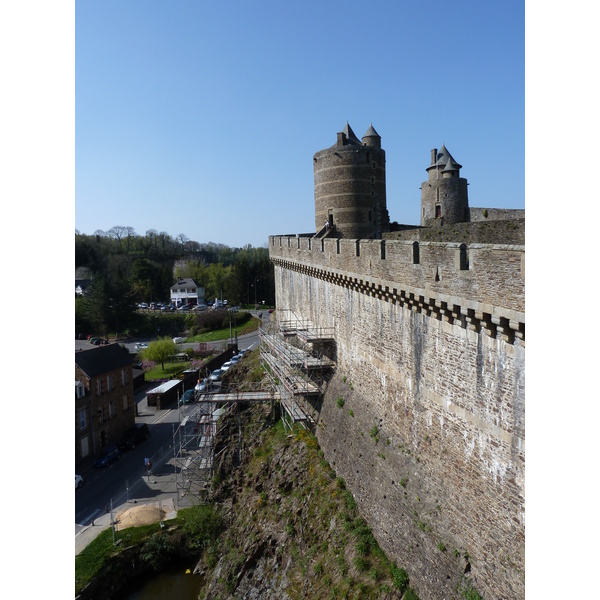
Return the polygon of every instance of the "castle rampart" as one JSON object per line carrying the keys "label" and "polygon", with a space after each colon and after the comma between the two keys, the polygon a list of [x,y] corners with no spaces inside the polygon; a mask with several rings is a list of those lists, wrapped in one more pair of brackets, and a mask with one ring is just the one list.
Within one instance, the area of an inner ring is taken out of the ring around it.
{"label": "castle rampart", "polygon": [[309,273],[315,277],[334,282],[343,287],[357,290],[390,302],[404,305],[438,319],[477,331],[481,330],[493,337],[499,335],[512,344],[515,338],[522,344],[525,336],[524,261],[524,246],[422,242],[412,242],[392,240],[365,240],[319,239],[302,236],[269,236],[270,258],[284,268]]}
{"label": "castle rampart", "polygon": [[[416,247],[408,241],[321,239],[304,236],[270,236],[270,256],[275,266],[276,298],[278,309],[287,309],[318,326],[334,327],[337,369],[325,392],[316,433],[328,461],[346,482],[385,552],[407,569],[421,599],[460,598],[456,590],[465,571],[486,600],[524,597],[524,465],[525,443],[524,402],[524,246],[471,244],[466,249],[457,243],[422,242]],[[343,398],[343,409],[336,400]]]}

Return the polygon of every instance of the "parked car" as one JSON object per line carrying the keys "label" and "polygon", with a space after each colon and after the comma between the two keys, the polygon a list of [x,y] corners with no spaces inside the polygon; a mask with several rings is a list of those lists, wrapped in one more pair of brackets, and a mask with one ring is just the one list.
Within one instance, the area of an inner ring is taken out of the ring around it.
{"label": "parked car", "polygon": [[75,488],[78,489],[82,487],[83,483],[83,478],[81,475],[75,474]]}
{"label": "parked car", "polygon": [[195,387],[195,391],[198,392],[202,392],[206,391],[209,383],[209,379],[208,378],[204,378],[197,383]]}
{"label": "parked car", "polygon": [[163,312],[171,312],[173,309],[174,308],[170,305],[165,305],[160,308],[160,310]]}
{"label": "parked car", "polygon": [[192,306],[191,304],[183,304],[177,309],[180,311],[187,311],[191,310]]}
{"label": "parked car", "polygon": [[100,344],[100,338],[96,337],[93,337],[89,339],[89,341],[91,344],[98,345]]}
{"label": "parked car", "polygon": [[225,372],[229,370],[235,364],[230,361],[228,361],[222,365],[221,370]]}
{"label": "parked car", "polygon": [[192,389],[188,389],[190,390],[185,391],[183,395],[180,400],[180,404],[184,405],[186,404],[190,404],[194,402],[195,402],[195,391]]}
{"label": "parked car", "polygon": [[272,309],[271,307],[268,311],[269,314],[273,313],[274,311],[273,307]]}
{"label": "parked car", "polygon": [[119,442],[117,447],[122,450],[127,450],[134,449],[137,445],[145,440],[149,438],[150,432],[147,423],[138,423],[127,431]]}
{"label": "parked car", "polygon": [[141,309],[147,309],[149,307],[147,303],[143,302],[138,305],[138,307]]}
{"label": "parked car", "polygon": [[183,338],[181,337],[175,337],[174,336],[173,341],[175,344],[179,344],[183,343]]}
{"label": "parked car", "polygon": [[241,360],[242,356],[241,354],[236,354],[231,358],[229,362],[233,363],[234,365],[238,363]]}
{"label": "parked car", "polygon": [[148,345],[144,343],[137,343],[135,344],[134,345],[134,350],[138,351],[140,350],[147,349],[148,347]]}
{"label": "parked car", "polygon": [[94,460],[94,466],[100,468],[107,467],[119,458],[119,450],[117,446],[110,446],[105,449],[104,453],[98,456]]}
{"label": "parked car", "polygon": [[222,369],[216,369],[211,373],[210,378],[209,376],[210,381],[218,381],[222,378],[223,373]]}

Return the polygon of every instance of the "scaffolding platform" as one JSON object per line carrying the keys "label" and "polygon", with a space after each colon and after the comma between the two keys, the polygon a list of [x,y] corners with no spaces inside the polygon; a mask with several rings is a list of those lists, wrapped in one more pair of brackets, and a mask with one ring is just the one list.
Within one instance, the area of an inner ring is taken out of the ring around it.
{"label": "scaffolding platform", "polygon": [[311,427],[315,424],[315,406],[318,402],[317,398],[322,395],[322,386],[328,372],[336,366],[333,357],[334,327],[316,327],[305,319],[300,319],[289,309],[277,310],[277,322],[272,322],[259,330],[259,341],[261,360],[274,386],[278,390],[281,406],[291,421]]}

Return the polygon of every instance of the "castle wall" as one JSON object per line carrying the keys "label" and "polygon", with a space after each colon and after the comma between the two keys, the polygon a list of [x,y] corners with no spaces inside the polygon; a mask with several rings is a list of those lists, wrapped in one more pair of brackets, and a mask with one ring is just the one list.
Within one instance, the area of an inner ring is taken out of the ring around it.
{"label": "castle wall", "polygon": [[470,222],[488,221],[525,220],[525,209],[509,209],[487,208],[481,208],[471,207],[469,210]]}
{"label": "castle wall", "polygon": [[407,570],[422,600],[460,597],[455,590],[466,568],[484,598],[524,598],[524,256],[523,247],[471,245],[468,249],[468,270],[461,270],[459,244],[420,243],[418,264],[413,264],[413,244],[402,241],[319,240],[273,236],[268,243],[275,268],[277,309],[289,309],[316,325],[335,327],[337,372],[327,388],[316,432],[327,459],[347,484],[385,552]]}

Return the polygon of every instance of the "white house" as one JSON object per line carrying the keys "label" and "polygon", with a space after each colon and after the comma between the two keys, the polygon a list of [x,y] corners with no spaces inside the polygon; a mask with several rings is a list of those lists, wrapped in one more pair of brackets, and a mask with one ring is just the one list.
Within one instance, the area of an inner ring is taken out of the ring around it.
{"label": "white house", "polygon": [[182,304],[206,304],[205,293],[204,288],[200,286],[191,278],[187,278],[183,279],[179,278],[177,282],[170,289],[170,303],[178,306]]}

